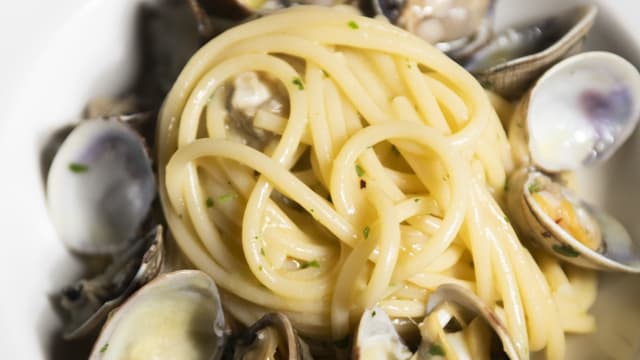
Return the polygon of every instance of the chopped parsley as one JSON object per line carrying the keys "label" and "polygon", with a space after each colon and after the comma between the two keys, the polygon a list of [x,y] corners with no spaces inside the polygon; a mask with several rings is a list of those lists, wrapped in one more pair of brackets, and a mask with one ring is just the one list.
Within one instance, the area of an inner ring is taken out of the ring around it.
{"label": "chopped parsley", "polygon": [[412,200],[416,203],[420,202],[422,200],[419,198],[415,198]]}
{"label": "chopped parsley", "polygon": [[365,170],[360,166],[356,164],[355,166],[355,170],[358,177],[361,177],[365,174]]}
{"label": "chopped parsley", "polygon": [[258,270],[262,272],[263,271],[263,267],[260,265],[259,267],[258,265]]}
{"label": "chopped parsley", "polygon": [[323,69],[322,71],[325,78],[329,78],[330,77],[329,73],[325,70]]}
{"label": "chopped parsley", "polygon": [[78,163],[70,163],[69,166],[70,171],[74,172],[75,173],[83,173],[88,171],[90,169],[89,168],[86,164]]}
{"label": "chopped parsley", "polygon": [[370,227],[369,226],[365,226],[363,230],[363,235],[364,239],[367,239],[369,236],[370,231]]}
{"label": "chopped parsley", "polygon": [[371,317],[375,317],[376,316],[376,312],[374,309],[371,314]]}
{"label": "chopped parsley", "polygon": [[574,249],[574,248],[569,245],[563,244],[555,244],[551,247],[555,252],[566,257],[576,257],[580,256],[580,253]]}
{"label": "chopped parsley", "polygon": [[443,348],[439,345],[437,344],[432,344],[429,349],[429,354],[436,356],[445,356],[445,352]]}
{"label": "chopped parsley", "polygon": [[542,186],[537,182],[535,181],[528,186],[528,190],[530,194],[533,194],[542,190]]}
{"label": "chopped parsley", "polygon": [[355,30],[358,29],[359,29],[359,24],[352,20],[347,23],[347,24],[350,28]]}
{"label": "chopped parsley", "polygon": [[107,351],[109,344],[110,343],[105,343],[100,349],[100,353],[105,353]]}
{"label": "chopped parsley", "polygon": [[301,262],[300,267],[301,269],[305,269],[310,267],[319,268],[320,266],[319,262],[316,260],[309,261],[311,262],[303,261]]}
{"label": "chopped parsley", "polygon": [[236,198],[238,196],[234,193],[227,193],[222,195],[221,194],[218,198],[218,201],[222,203],[224,203]]}
{"label": "chopped parsley", "polygon": [[506,223],[510,223],[510,220],[509,219],[505,214],[504,219]]}
{"label": "chopped parsley", "polygon": [[292,83],[297,86],[299,90],[304,90],[304,85],[301,79],[297,77],[292,80]]}
{"label": "chopped parsley", "polygon": [[508,178],[506,178],[503,187],[504,192],[508,192],[509,190],[509,182]]}
{"label": "chopped parsley", "polygon": [[212,198],[210,197],[209,196],[206,200],[206,204],[207,208],[212,208],[214,206],[214,202]]}
{"label": "chopped parsley", "polygon": [[265,252],[264,248],[261,248],[260,251],[261,255],[264,256],[265,256]]}

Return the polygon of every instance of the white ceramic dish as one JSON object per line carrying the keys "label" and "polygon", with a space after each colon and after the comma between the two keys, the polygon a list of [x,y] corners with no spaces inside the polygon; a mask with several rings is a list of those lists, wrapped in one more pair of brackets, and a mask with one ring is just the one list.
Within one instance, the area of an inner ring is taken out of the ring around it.
{"label": "white ceramic dish", "polygon": [[[78,265],[57,239],[46,212],[40,165],[40,151],[44,140],[53,130],[77,118],[87,100],[98,95],[114,95],[129,85],[136,61],[134,31],[136,8],[144,0],[63,0],[52,2],[25,0],[0,5],[0,43],[3,47],[3,55],[0,59],[0,158],[2,181],[0,188],[0,222],[3,234],[0,249],[0,283],[3,287],[0,311],[0,359],[64,359],[63,344],[51,342],[51,335],[59,325],[48,303],[48,295],[60,287]],[[587,336],[570,338],[570,359],[640,359],[640,276],[603,275],[600,282],[601,292],[593,311],[597,316],[598,332]],[[581,191],[589,198],[604,205],[627,224],[632,235],[640,237],[640,223],[637,219],[640,207],[640,132],[638,130],[617,156],[603,167],[591,170],[580,176]],[[588,43],[589,47],[613,50],[640,65],[640,26],[637,22],[640,4],[634,0],[599,0],[601,11]],[[557,11],[584,0],[499,0],[498,25]]]}

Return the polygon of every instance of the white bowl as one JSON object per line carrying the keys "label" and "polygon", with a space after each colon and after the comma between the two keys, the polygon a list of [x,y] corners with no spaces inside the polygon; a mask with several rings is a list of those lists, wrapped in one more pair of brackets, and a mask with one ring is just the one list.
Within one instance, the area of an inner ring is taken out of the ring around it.
{"label": "white bowl", "polygon": [[[0,70],[0,162],[2,178],[0,189],[0,208],[2,231],[0,253],[0,283],[3,287],[0,313],[0,359],[66,359],[62,352],[67,345],[51,341],[51,335],[60,325],[48,302],[48,296],[60,288],[79,266],[57,239],[46,210],[40,164],[40,152],[45,138],[54,130],[78,118],[87,100],[98,95],[114,95],[127,88],[135,71],[136,53],[134,32],[136,12],[143,0],[67,0],[51,1],[23,0],[0,5],[0,43],[3,47]],[[593,309],[599,328],[593,335],[569,338],[571,359],[632,359],[640,356],[640,276],[602,275],[599,298]],[[640,165],[640,132],[639,130],[613,159],[602,167],[585,172],[580,178],[581,191],[591,200],[603,204],[626,224],[634,237],[640,236],[640,222],[636,221],[640,208]],[[640,24],[636,21],[640,2],[629,0],[598,0],[601,10],[595,28],[588,40],[588,47],[615,51],[636,64],[640,64]],[[498,0],[498,25],[555,12],[572,4],[587,1],[569,0]]]}

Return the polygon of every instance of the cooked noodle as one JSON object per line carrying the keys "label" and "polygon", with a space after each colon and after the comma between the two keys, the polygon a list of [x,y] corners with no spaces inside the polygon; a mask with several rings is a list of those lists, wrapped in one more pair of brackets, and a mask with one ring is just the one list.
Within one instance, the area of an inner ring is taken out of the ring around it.
{"label": "cooked noodle", "polygon": [[[166,100],[160,117],[158,146],[162,203],[173,235],[188,258],[226,290],[226,306],[240,321],[254,322],[262,311],[285,311],[303,334],[340,339],[349,334],[365,308],[378,304],[393,317],[422,318],[429,295],[439,284],[454,283],[473,290],[502,315],[522,357],[544,348],[550,359],[564,358],[564,331],[591,331],[594,322],[586,312],[595,297],[594,277],[585,270],[567,269],[545,254],[531,254],[520,242],[499,205],[507,173],[512,170],[510,148],[504,130],[483,89],[470,74],[422,40],[381,21],[361,17],[345,10],[299,6],[231,29],[206,44],[188,63]],[[258,110],[252,120],[260,142],[231,125],[230,105],[234,78],[251,72],[280,88],[285,100],[281,112]]]}

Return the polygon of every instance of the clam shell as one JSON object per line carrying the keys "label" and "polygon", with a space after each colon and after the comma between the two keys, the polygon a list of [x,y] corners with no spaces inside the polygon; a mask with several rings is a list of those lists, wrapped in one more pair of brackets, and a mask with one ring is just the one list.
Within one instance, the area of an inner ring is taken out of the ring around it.
{"label": "clam shell", "polygon": [[[556,42],[540,51],[512,59],[487,68],[474,69],[475,59],[490,56],[491,52],[490,46],[497,46],[501,42],[518,41],[520,37],[515,30],[507,31],[499,34],[490,42],[469,59],[463,62],[466,68],[471,71],[482,84],[502,96],[510,100],[516,99],[522,95],[532,83],[536,79],[546,70],[556,63],[564,58],[577,53],[581,48],[583,40],[591,28],[597,15],[597,8],[593,5],[582,5],[571,8],[554,19],[559,22],[568,23],[567,30]],[[532,25],[537,28],[539,24]]]}
{"label": "clam shell", "polygon": [[89,359],[96,360],[139,358],[144,359],[158,358],[193,359],[220,359],[227,335],[225,330],[226,324],[217,287],[211,278],[201,271],[193,270],[182,270],[161,275],[138,291],[124,304],[113,313],[103,328],[95,344]]}
{"label": "clam shell", "polygon": [[596,207],[582,202],[567,189],[563,190],[563,194],[570,201],[588,212],[599,226],[603,244],[598,250],[593,250],[574,238],[547,215],[532,197],[529,188],[532,183],[546,176],[533,168],[521,168],[512,175],[509,181],[510,186],[507,195],[507,205],[512,223],[515,225],[521,237],[528,240],[533,244],[541,247],[561,260],[582,267],[600,270],[636,273],[640,273],[640,245],[631,238],[624,227],[615,219]]}

